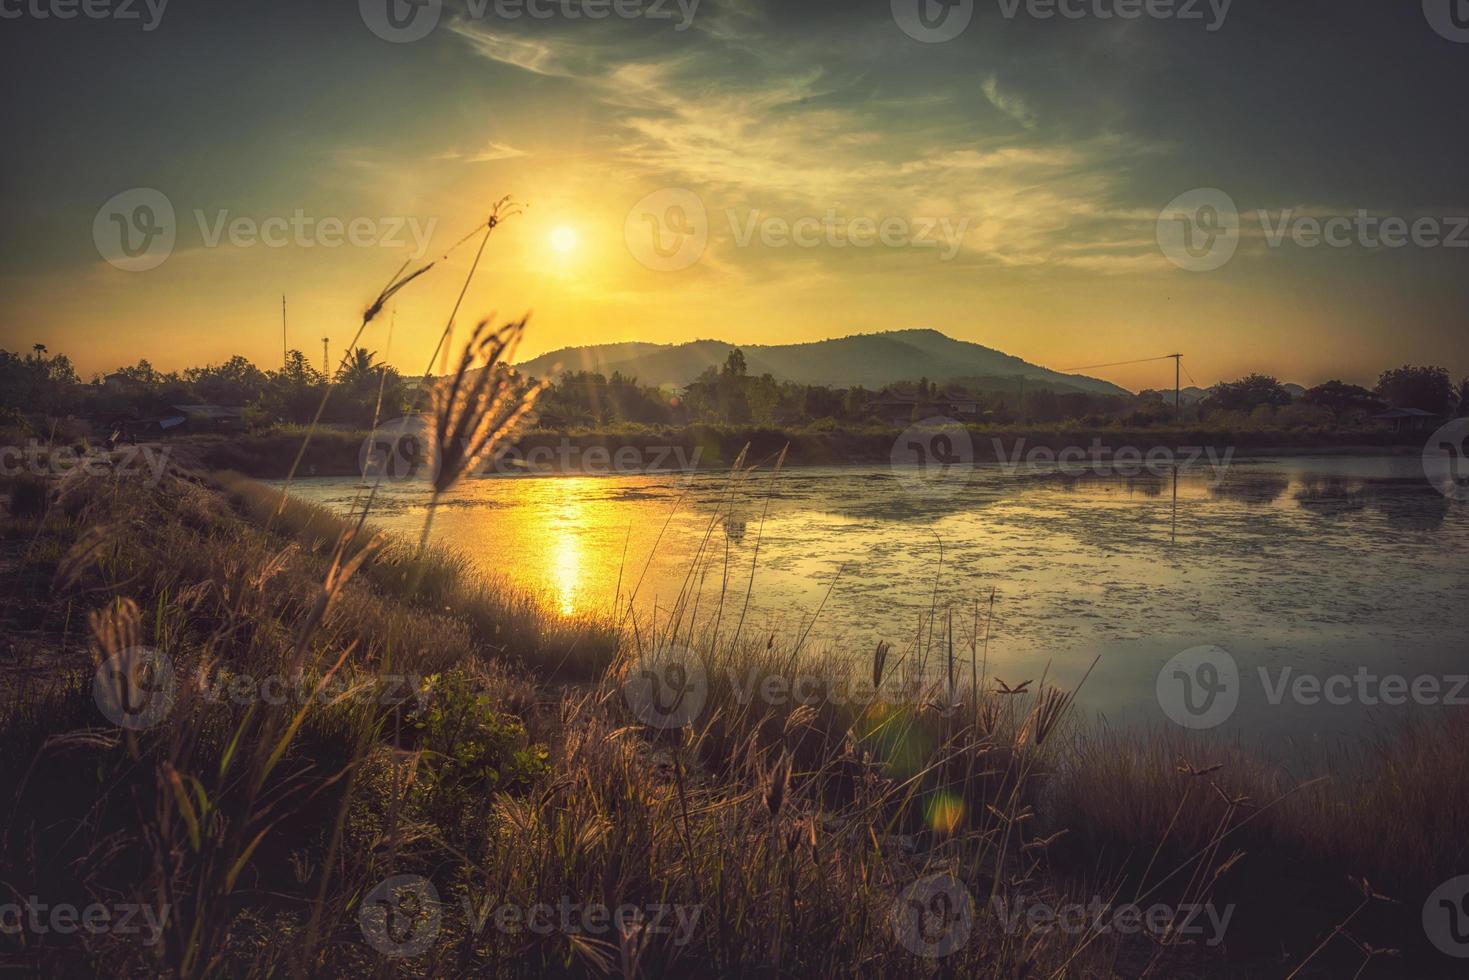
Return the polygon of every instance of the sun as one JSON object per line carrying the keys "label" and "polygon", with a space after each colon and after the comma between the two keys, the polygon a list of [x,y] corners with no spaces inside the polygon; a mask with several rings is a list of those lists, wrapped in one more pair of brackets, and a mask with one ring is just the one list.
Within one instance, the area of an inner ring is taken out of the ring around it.
{"label": "sun", "polygon": [[562,255],[570,254],[577,246],[579,238],[577,233],[573,228],[566,226],[558,226],[551,234],[550,243],[553,250]]}

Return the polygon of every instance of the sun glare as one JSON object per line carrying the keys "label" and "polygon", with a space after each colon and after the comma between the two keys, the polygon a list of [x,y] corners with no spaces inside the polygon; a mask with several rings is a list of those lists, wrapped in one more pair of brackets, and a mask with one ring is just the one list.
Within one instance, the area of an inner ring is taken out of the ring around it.
{"label": "sun glare", "polygon": [[553,250],[562,255],[567,255],[575,249],[578,243],[578,236],[575,230],[566,226],[559,226],[552,233],[550,242]]}

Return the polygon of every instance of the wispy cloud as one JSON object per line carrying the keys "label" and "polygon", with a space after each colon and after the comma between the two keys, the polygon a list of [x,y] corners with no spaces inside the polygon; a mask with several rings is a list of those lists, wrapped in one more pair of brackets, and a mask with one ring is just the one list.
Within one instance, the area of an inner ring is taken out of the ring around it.
{"label": "wispy cloud", "polygon": [[491,140],[481,146],[478,150],[467,152],[452,150],[439,155],[434,159],[449,161],[461,161],[473,163],[490,162],[517,158],[527,156],[527,152],[512,146]]}
{"label": "wispy cloud", "polygon": [[[1162,268],[1147,216],[1125,210],[1119,203],[1130,166],[1159,149],[1112,133],[1076,139],[1041,131],[1039,115],[1017,85],[986,75],[978,90],[998,116],[976,116],[940,92],[872,75],[789,36],[761,36],[761,19],[747,9],[716,31],[689,32],[677,50],[649,49],[637,35],[609,39],[539,35],[533,42],[479,22],[460,21],[455,28],[478,56],[537,75],[565,80],[601,111],[597,120],[620,178],[639,185],[689,187],[701,195],[711,212],[711,250],[726,271],[762,260],[754,253],[733,254],[720,239],[725,211],[759,211],[791,220],[806,216],[941,218],[967,222],[960,263],[1011,267],[1059,266],[1103,274]],[[864,261],[854,254],[820,250],[805,256],[806,264]]]}
{"label": "wispy cloud", "polygon": [[1027,129],[1033,129],[1036,124],[1036,117],[1024,100],[1017,95],[1000,91],[997,77],[992,75],[983,82],[981,89],[986,98],[995,108]]}

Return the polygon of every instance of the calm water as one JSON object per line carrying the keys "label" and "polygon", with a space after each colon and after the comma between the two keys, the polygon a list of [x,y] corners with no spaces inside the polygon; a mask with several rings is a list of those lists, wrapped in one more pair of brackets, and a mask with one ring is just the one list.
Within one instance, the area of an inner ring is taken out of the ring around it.
{"label": "calm water", "polygon": [[[671,607],[692,581],[701,620],[711,619],[726,578],[730,604],[740,605],[755,565],[748,629],[798,635],[867,657],[879,638],[910,645],[929,610],[954,607],[957,631],[970,632],[976,602],[983,611],[995,593],[989,671],[1011,684],[1043,675],[1074,681],[1099,654],[1102,660],[1083,688],[1083,708],[1115,718],[1167,723],[1155,686],[1160,667],[1178,652],[1200,645],[1221,646],[1239,662],[1241,699],[1224,728],[1308,737],[1358,729],[1366,716],[1392,717],[1406,709],[1344,705],[1269,704],[1258,670],[1318,673],[1469,674],[1469,509],[1429,487],[1416,458],[1333,458],[1236,460],[1221,477],[1210,468],[1161,477],[1018,475],[982,466],[969,483],[940,499],[913,495],[888,467],[792,468],[777,475],[757,472],[732,488],[727,474],[608,476],[491,477],[466,482],[449,494],[435,520],[435,537],[539,590],[564,614],[609,608],[618,592],[646,615]],[[372,519],[385,529],[417,537],[425,517],[426,490],[396,483],[380,488]],[[293,485],[299,496],[346,510],[363,492],[357,479],[307,479]]]}

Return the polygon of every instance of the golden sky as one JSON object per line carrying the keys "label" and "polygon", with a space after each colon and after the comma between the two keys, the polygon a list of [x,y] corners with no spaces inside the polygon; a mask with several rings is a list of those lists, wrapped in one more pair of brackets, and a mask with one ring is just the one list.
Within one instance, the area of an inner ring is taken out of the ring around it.
{"label": "golden sky", "polygon": [[[1325,62],[1270,86],[1228,73],[1254,35],[1281,24],[1232,22],[1216,33],[1135,22],[1064,30],[990,18],[948,44],[922,44],[902,34],[883,5],[813,5],[808,9],[707,0],[684,31],[674,21],[501,21],[447,8],[432,34],[414,43],[383,43],[351,12],[309,11],[272,63],[206,61],[198,42],[267,28],[174,10],[152,35],[88,35],[97,75],[145,50],[162,72],[191,70],[194,91],[113,81],[119,91],[82,104],[73,122],[119,152],[75,154],[58,138],[7,151],[19,166],[4,188],[17,219],[7,233],[0,346],[21,350],[38,341],[71,356],[84,376],[145,358],[164,371],[243,355],[267,368],[281,362],[280,295],[289,296],[288,343],[319,361],[324,335],[340,355],[364,306],[403,263],[432,261],[479,224],[505,194],[528,206],[493,234],[458,319],[533,313],[523,357],[567,346],[621,341],[779,343],[924,326],[1059,369],[1181,352],[1201,385],[1259,370],[1308,385],[1333,377],[1370,382],[1382,368],[1412,361],[1469,371],[1460,338],[1467,250],[1271,245],[1256,211],[1314,216],[1463,214],[1462,191],[1434,149],[1404,164],[1361,131],[1315,81]],[[406,373],[419,374],[468,271],[473,240],[404,292],[363,341]],[[1212,272],[1181,269],[1158,244],[1158,214],[1181,193],[1223,187],[1242,213],[1238,253]],[[164,262],[146,271],[123,271],[102,258],[93,231],[108,211],[135,220],[134,188],[156,188],[173,208],[176,241]],[[1134,389],[1171,384],[1171,365],[1148,364],[1089,372]],[[323,245],[321,220],[360,224],[357,244]],[[1184,51],[1220,68],[1213,77],[1170,76]],[[46,99],[63,102],[99,80],[85,76]],[[275,248],[251,237],[271,220],[283,238]],[[1318,99],[1309,133],[1293,100]],[[1384,105],[1377,136],[1390,137],[1396,117]],[[806,229],[799,244],[781,228]]]}

